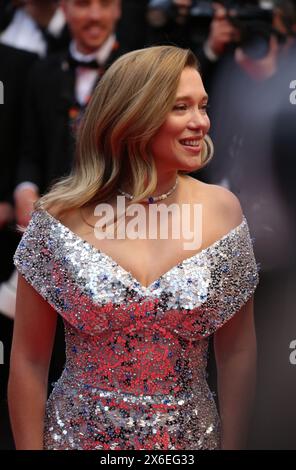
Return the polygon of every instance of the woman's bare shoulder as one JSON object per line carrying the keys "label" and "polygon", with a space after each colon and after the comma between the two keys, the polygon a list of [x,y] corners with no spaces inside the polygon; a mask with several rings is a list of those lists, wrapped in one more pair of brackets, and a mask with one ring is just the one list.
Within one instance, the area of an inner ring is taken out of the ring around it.
{"label": "woman's bare shoulder", "polygon": [[73,231],[76,231],[78,228],[78,232],[80,231],[82,223],[81,214],[79,208],[66,208],[61,205],[56,204],[52,205],[46,209],[49,214],[60,222],[67,227]]}
{"label": "woman's bare shoulder", "polygon": [[218,185],[202,182],[190,177],[192,188],[192,197],[194,201],[202,201],[207,214],[206,219],[215,220],[215,225],[217,225],[222,235],[233,229],[241,223],[243,218],[243,211],[239,200],[237,196],[227,188]]}

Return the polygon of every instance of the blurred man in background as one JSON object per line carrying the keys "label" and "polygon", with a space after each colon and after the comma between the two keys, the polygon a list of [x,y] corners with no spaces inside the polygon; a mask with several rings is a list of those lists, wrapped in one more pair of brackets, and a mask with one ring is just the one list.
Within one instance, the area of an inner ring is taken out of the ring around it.
{"label": "blurred man in background", "polygon": [[118,43],[115,33],[115,29],[121,13],[120,0],[63,0],[61,4],[72,36],[72,41],[68,50],[41,62],[32,71],[28,87],[26,112],[21,160],[18,175],[18,185],[15,192],[16,214],[18,223],[26,226],[29,220],[34,201],[45,191],[54,180],[68,173],[73,160],[75,139],[75,128],[96,84],[106,69],[123,51],[123,46]]}
{"label": "blurred man in background", "polygon": [[[33,62],[39,59],[36,55],[0,44],[0,81],[3,86],[3,99],[0,103],[0,150],[1,160],[0,183],[0,339],[4,346],[4,364],[0,365],[0,436],[5,422],[6,394],[6,386],[9,370],[9,359],[12,337],[13,321],[15,301],[15,289],[13,285],[11,292],[7,281],[14,269],[12,258],[20,238],[15,229],[14,223],[15,217],[13,203],[13,193],[15,185],[16,171],[20,153],[20,141],[23,117],[24,98],[28,74]],[[7,444],[1,437],[0,441]]]}
{"label": "blurred man in background", "polygon": [[4,8],[2,14],[4,15],[2,28],[0,23],[0,31],[4,28],[0,36],[0,42],[7,45],[38,54],[41,58],[64,47],[69,43],[69,36],[64,15],[57,0],[18,0],[9,4]]}

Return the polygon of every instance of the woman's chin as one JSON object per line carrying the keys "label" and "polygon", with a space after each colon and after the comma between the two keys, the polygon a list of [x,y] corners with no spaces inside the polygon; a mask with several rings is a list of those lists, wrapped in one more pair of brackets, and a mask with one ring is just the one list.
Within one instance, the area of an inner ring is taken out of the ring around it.
{"label": "woman's chin", "polygon": [[201,164],[201,157],[199,156],[195,157],[192,157],[192,158],[189,163],[187,160],[186,162],[182,162],[182,164],[180,164],[179,170],[181,171],[192,172],[196,171],[200,169],[202,165]]}

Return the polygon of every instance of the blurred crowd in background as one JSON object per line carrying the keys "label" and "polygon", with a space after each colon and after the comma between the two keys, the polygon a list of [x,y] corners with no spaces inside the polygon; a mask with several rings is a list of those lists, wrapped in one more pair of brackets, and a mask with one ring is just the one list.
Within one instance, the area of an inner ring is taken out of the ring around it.
{"label": "blurred crowd in background", "polygon": [[[255,315],[258,343],[258,387],[248,445],[250,449],[296,449],[296,412],[294,401],[296,390],[296,366],[289,360],[291,342],[296,339],[295,287],[296,283],[296,165],[295,161],[296,135],[296,0],[251,1],[225,0],[218,2],[189,0],[34,0],[1,0],[0,5],[0,81],[3,85],[3,101],[0,105],[0,284],[0,339],[4,346],[4,364],[0,365],[0,449],[13,448],[7,419],[6,392],[15,303],[16,279],[12,258],[20,237],[15,227],[28,225],[34,203],[56,180],[69,172],[74,158],[75,131],[84,110],[98,81],[108,66],[123,53],[151,45],[170,44],[193,49],[199,60],[202,77],[209,96],[211,127],[210,132],[215,148],[215,156],[207,167],[193,176],[207,182],[226,186],[239,197],[253,237],[255,254],[260,267],[260,282],[255,299]],[[51,369],[52,380],[58,376],[64,361],[59,331]],[[209,376],[214,376],[210,357]]]}

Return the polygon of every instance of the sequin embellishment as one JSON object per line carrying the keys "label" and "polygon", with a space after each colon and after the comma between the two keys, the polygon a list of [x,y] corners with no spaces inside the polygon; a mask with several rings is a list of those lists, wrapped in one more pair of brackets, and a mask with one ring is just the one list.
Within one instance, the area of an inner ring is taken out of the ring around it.
{"label": "sequin embellishment", "polygon": [[30,223],[19,244],[14,259],[18,271],[63,318],[65,326],[66,346],[66,364],[62,375],[56,384],[47,402],[45,422],[44,449],[143,449],[218,449],[220,445],[220,421],[215,402],[206,380],[206,372],[209,337],[238,311],[254,292],[258,282],[258,272],[246,219],[242,223],[212,245],[175,266],[147,287],[143,286],[109,256],[91,246],[45,211],[35,211]]}

